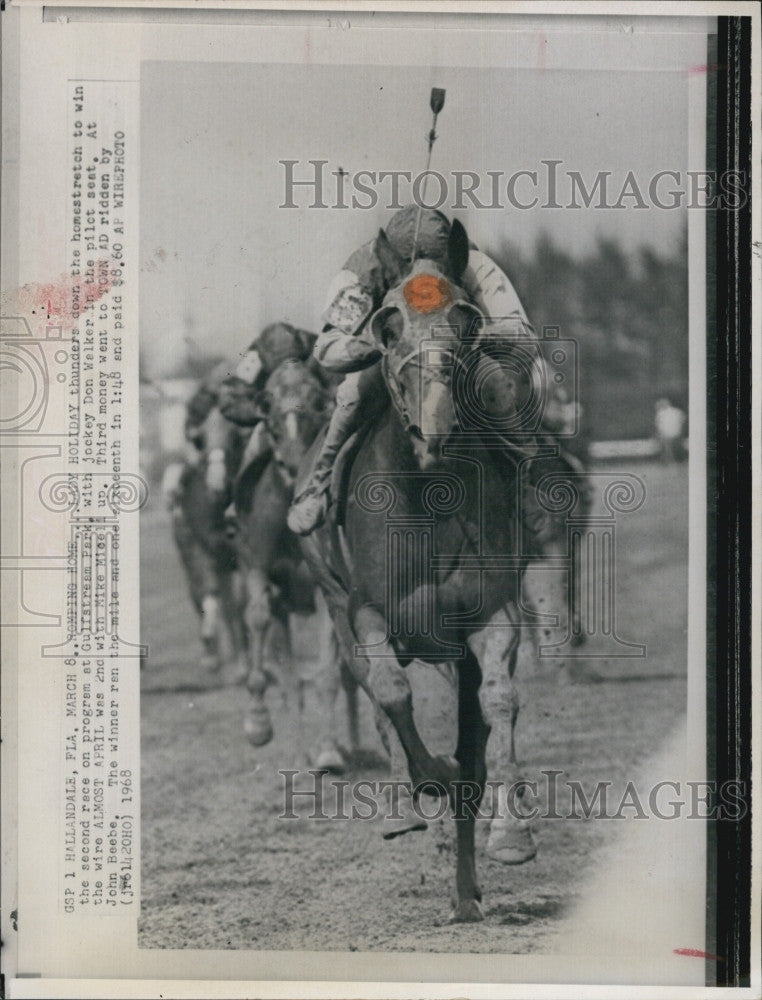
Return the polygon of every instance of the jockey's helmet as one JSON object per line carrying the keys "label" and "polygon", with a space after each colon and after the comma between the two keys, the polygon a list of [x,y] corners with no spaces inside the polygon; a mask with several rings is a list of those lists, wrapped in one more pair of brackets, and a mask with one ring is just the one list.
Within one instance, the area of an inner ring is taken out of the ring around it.
{"label": "jockey's helmet", "polygon": [[[415,250],[415,258],[427,258],[443,265],[447,262],[448,244],[450,232],[450,222],[444,214],[434,209],[422,208],[417,243]],[[412,261],[418,206],[409,205],[396,212],[386,227],[386,235],[389,242],[400,258],[407,262]]]}
{"label": "jockey's helmet", "polygon": [[309,353],[305,346],[304,340],[299,331],[288,323],[282,322],[275,322],[265,327],[259,337],[252,346],[256,347],[264,368],[269,373],[273,372],[284,360],[303,360]]}

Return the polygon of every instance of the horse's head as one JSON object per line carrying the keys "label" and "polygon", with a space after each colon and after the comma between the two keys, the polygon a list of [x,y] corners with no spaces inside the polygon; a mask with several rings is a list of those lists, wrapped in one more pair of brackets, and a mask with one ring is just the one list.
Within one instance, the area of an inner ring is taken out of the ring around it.
{"label": "horse's head", "polygon": [[273,443],[273,456],[277,469],[287,486],[293,487],[303,457],[329,416],[332,403],[332,395],[306,363],[298,360],[289,360],[284,362],[271,374],[259,399],[259,405]]}
{"label": "horse's head", "polygon": [[256,346],[257,355],[260,360],[265,371],[271,374],[286,360],[305,360],[310,356],[317,336],[310,332],[299,329],[284,321],[277,321],[266,326],[262,331],[252,346]]}
{"label": "horse's head", "polygon": [[[444,444],[460,427],[453,391],[453,382],[458,367],[474,348],[485,318],[468,300],[457,281],[468,263],[468,242],[463,227],[456,222],[452,225],[448,264],[417,258],[403,276],[401,269],[396,273],[397,282],[386,295],[382,306],[371,319],[371,330],[383,355],[383,372],[392,402],[407,432],[419,467],[425,470],[442,461]],[[380,232],[376,248],[387,273],[394,264]]]}

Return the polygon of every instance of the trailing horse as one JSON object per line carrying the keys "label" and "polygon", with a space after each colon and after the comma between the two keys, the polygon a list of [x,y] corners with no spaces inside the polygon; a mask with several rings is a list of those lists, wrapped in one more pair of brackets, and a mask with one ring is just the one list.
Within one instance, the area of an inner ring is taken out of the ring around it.
{"label": "trailing horse", "polygon": [[[587,586],[579,547],[570,544],[568,514],[557,512],[548,491],[573,489],[578,496],[574,514],[577,527],[583,526],[589,517],[591,504],[591,484],[589,474],[580,460],[564,448],[564,439],[545,433],[538,438],[538,456],[532,461],[532,476],[543,504],[549,511],[548,530],[539,547],[532,555],[524,579],[521,608],[523,614],[525,635],[532,635],[532,645],[542,649],[541,655],[551,674],[566,681],[581,682],[594,682],[602,679],[581,654],[588,637],[581,613],[580,591]],[[560,642],[563,628],[569,640]]]}
{"label": "trailing horse", "polygon": [[[344,767],[344,760],[336,740],[334,720],[335,702],[342,681],[347,696],[350,740],[353,750],[357,743],[357,683],[339,656],[336,639],[325,604],[303,559],[296,537],[287,529],[286,520],[299,464],[329,415],[334,396],[316,363],[287,359],[270,376],[257,404],[272,445],[270,454],[241,472],[233,488],[238,524],[236,547],[244,578],[245,602],[244,618],[248,642],[248,674],[246,684],[251,697],[244,727],[250,741],[258,747],[272,739],[272,725],[264,694],[269,683],[263,660],[266,638],[275,620],[280,621],[288,638],[290,614],[317,613],[316,653],[319,664],[311,679],[318,704],[313,719],[319,720],[318,744],[310,756],[315,767],[339,773]],[[298,674],[292,678],[301,711],[304,707],[305,678]]]}
{"label": "trailing horse", "polygon": [[241,454],[242,442],[238,431],[222,417],[217,410],[211,410],[200,433],[201,450],[197,462],[184,464],[176,494],[171,506],[173,536],[185,570],[192,602],[201,620],[201,638],[204,651],[202,665],[213,672],[221,668],[222,646],[227,646],[240,678],[245,668],[245,639],[241,614],[240,584],[237,554],[226,534],[225,510],[230,500],[229,485]]}
{"label": "trailing horse", "polygon": [[[529,462],[520,447],[509,460],[504,437],[493,432],[492,413],[479,411],[488,387],[519,400],[522,386],[480,344],[484,320],[455,283],[467,265],[468,243],[463,227],[456,222],[451,229],[449,278],[433,261],[417,260],[405,280],[381,231],[375,250],[394,280],[381,308],[369,323],[382,356],[381,374],[391,402],[373,422],[356,448],[347,479],[345,502],[336,504],[325,525],[301,541],[305,556],[324,591],[343,652],[380,713],[382,736],[390,747],[394,774],[406,763],[414,796],[428,783],[426,791],[447,795],[454,810],[457,836],[457,901],[451,918],[455,921],[483,920],[474,857],[475,818],[485,789],[487,744],[499,781],[487,849],[492,858],[513,865],[533,858],[536,852],[523,802],[513,739],[519,705],[513,681],[520,630],[519,597],[528,554],[518,507]],[[414,658],[434,664],[456,663],[459,707],[455,757],[434,756],[426,748],[414,721],[411,690],[404,668]],[[386,823],[387,839],[427,825],[404,794]]]}

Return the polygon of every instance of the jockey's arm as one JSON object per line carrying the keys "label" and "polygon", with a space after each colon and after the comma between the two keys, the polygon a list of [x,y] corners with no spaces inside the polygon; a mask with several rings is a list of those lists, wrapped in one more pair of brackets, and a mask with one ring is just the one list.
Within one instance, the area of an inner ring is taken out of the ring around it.
{"label": "jockey's arm", "polygon": [[494,320],[517,316],[527,322],[527,317],[518,296],[509,279],[493,260],[485,254],[472,248],[469,253],[468,265],[461,279],[464,289],[483,313]]}
{"label": "jockey's arm", "polygon": [[546,390],[547,376],[536,333],[528,320],[522,304],[510,280],[492,259],[485,254],[472,248],[469,253],[468,265],[461,279],[464,290],[487,319],[485,337],[516,342],[517,347],[525,358],[531,358],[532,385],[531,392],[538,398],[543,398]]}
{"label": "jockey's arm", "polygon": [[328,371],[346,374],[363,370],[379,360],[381,353],[367,329],[361,330],[356,335],[334,327],[328,327],[318,336],[313,353],[317,361]]}
{"label": "jockey's arm", "polygon": [[346,374],[363,370],[379,360],[381,354],[367,326],[367,322],[373,311],[373,294],[361,281],[357,274],[346,268],[336,276],[329,289],[326,308],[323,314],[323,330],[318,336],[313,352],[314,357],[328,371]]}

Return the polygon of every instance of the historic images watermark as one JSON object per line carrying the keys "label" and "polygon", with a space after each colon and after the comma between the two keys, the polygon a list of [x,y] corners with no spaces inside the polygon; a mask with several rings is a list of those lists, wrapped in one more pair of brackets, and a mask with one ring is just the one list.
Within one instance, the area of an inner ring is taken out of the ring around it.
{"label": "historic images watermark", "polygon": [[284,159],[277,161],[281,170],[282,200],[279,207],[289,209],[400,209],[411,202],[424,208],[449,210],[561,209],[648,210],[702,209],[739,210],[747,204],[749,179],[744,171],[716,171],[663,169],[641,178],[631,170],[622,175],[609,170],[599,170],[588,175],[566,166],[561,159],[543,159],[532,169],[521,169],[509,173],[504,170],[442,172],[428,169],[417,173],[400,170],[361,170],[351,173],[339,166],[332,170],[328,159]]}
{"label": "historic images watermark", "polygon": [[744,782],[684,781],[667,779],[645,784],[629,780],[623,783],[605,780],[584,784],[556,769],[540,770],[540,780],[518,780],[509,784],[498,780],[487,780],[481,785],[468,781],[453,781],[447,787],[439,781],[423,781],[415,785],[409,781],[376,779],[338,780],[319,770],[280,769],[279,773],[283,779],[280,820],[398,820],[402,818],[401,808],[411,808],[421,820],[432,821],[450,814],[455,818],[494,819],[501,811],[518,820],[594,820],[653,819],[666,821],[679,819],[741,821],[748,812],[748,792]]}

